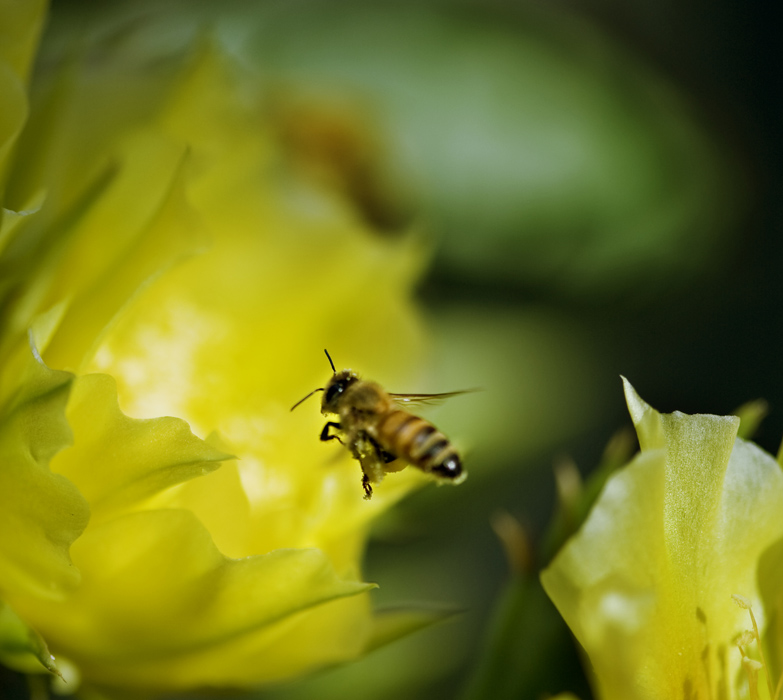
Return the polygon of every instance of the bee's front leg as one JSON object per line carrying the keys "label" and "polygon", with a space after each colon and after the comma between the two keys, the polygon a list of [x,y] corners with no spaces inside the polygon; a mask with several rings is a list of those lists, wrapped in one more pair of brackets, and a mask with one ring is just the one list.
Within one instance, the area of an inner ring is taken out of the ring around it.
{"label": "bee's front leg", "polygon": [[368,476],[366,473],[363,473],[362,483],[365,493],[364,500],[370,500],[372,497],[373,489]]}
{"label": "bee's front leg", "polygon": [[320,441],[327,441],[335,439],[342,444],[344,444],[338,434],[330,434],[330,428],[334,427],[338,430],[341,430],[341,424],[336,422],[327,422],[322,431],[320,435]]}

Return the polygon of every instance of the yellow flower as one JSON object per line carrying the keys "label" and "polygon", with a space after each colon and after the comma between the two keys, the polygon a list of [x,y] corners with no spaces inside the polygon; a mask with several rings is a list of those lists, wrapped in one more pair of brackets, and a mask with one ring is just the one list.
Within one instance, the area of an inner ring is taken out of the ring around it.
{"label": "yellow flower", "polygon": [[671,698],[773,698],[780,669],[779,644],[771,634],[780,623],[783,558],[783,474],[775,459],[753,444],[736,437],[740,419],[707,415],[661,414],[646,404],[626,381],[626,398],[642,448],[639,455],[611,478],[582,528],[564,547],[542,576],[542,583],[592,663],[598,698],[623,700]]}
{"label": "yellow flower", "polygon": [[201,686],[243,686],[279,681],[327,664],[351,659],[417,621],[373,615],[359,565],[371,520],[422,479],[409,471],[388,477],[369,504],[362,499],[361,472],[340,447],[318,443],[319,414],[315,403],[290,414],[290,405],[330,376],[322,348],[327,347],[338,364],[355,365],[381,378],[402,379],[401,369],[421,353],[420,331],[409,297],[423,254],[411,236],[378,237],[349,197],[298,174],[254,77],[240,73],[209,45],[153,66],[121,51],[66,61],[49,53],[27,120],[26,76],[44,12],[42,1],[0,3],[0,155],[6,179],[0,260],[0,661],[23,671],[54,669],[48,650],[92,685],[107,688],[177,690]]}

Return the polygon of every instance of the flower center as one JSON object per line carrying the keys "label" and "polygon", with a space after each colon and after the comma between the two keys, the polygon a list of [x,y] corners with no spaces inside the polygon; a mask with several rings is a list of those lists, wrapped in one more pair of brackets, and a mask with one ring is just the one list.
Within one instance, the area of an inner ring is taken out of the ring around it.
{"label": "flower center", "polygon": [[[777,687],[773,689],[773,683],[768,666],[765,660],[760,636],[757,624],[750,601],[746,598],[738,594],[731,594],[734,601],[742,608],[748,611],[752,625],[752,630],[746,630],[734,641],[742,657],[742,664],[748,678],[749,696],[750,700],[759,700],[758,685],[758,672],[763,669],[765,673],[769,696],[773,700],[779,700],[783,689],[783,676],[778,680]],[[758,650],[759,661],[749,657],[748,647],[755,642]]]}

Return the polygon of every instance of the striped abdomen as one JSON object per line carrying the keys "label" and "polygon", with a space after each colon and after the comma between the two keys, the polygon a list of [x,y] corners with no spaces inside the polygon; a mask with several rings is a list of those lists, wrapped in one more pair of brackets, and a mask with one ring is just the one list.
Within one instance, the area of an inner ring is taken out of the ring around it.
{"label": "striped abdomen", "polygon": [[455,479],[462,475],[462,465],[458,454],[447,438],[427,421],[402,410],[393,410],[383,415],[376,425],[376,438],[383,449],[426,472],[450,479]]}

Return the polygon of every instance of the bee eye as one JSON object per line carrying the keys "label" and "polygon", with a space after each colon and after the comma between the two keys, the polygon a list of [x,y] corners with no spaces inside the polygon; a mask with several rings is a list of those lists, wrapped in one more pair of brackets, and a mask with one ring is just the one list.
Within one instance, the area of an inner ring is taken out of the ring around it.
{"label": "bee eye", "polygon": [[342,394],[345,388],[345,384],[343,382],[339,382],[332,385],[327,391],[325,397],[325,403],[328,404],[332,403],[340,394]]}

